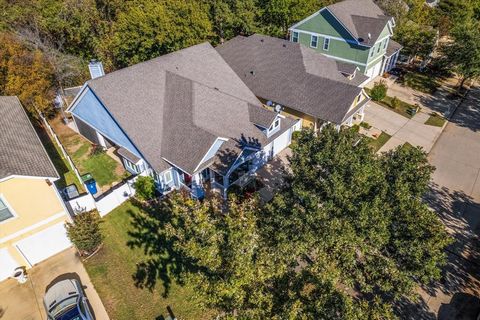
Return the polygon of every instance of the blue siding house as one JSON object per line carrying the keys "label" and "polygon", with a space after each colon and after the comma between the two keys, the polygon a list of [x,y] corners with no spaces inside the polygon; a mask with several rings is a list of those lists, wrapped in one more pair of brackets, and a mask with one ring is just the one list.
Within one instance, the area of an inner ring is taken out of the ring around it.
{"label": "blue siding house", "polygon": [[79,133],[94,143],[107,148],[115,148],[126,169],[133,174],[153,176],[158,190],[163,194],[182,188],[190,191],[194,198],[204,198],[206,185],[226,196],[227,189],[233,184],[242,185],[248,182],[257,170],[290,144],[292,132],[300,127],[300,122],[265,108],[257,98],[210,44],[204,43],[89,80],[82,88],[68,109],[74,120]]}

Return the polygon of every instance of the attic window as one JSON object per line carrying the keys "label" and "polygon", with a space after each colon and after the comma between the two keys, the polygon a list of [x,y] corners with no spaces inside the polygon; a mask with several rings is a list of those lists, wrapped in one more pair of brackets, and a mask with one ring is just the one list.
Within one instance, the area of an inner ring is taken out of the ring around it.
{"label": "attic window", "polygon": [[374,57],[373,56],[375,52],[375,47],[374,45],[371,49],[370,53],[370,57]]}
{"label": "attic window", "polygon": [[314,35],[311,35],[311,39],[310,46],[313,48],[317,48],[318,44],[318,36]]}
{"label": "attic window", "polygon": [[268,130],[268,133],[270,133],[274,131],[279,128],[280,124],[280,120],[278,117],[270,127]]}
{"label": "attic window", "polygon": [[323,50],[327,51],[329,50],[330,38],[325,37],[327,38],[324,39]]}
{"label": "attic window", "polygon": [[383,50],[384,49],[386,49],[388,41],[388,38],[384,40]]}
{"label": "attic window", "polygon": [[2,222],[15,216],[13,214],[2,199],[0,197],[0,222]]}
{"label": "attic window", "polygon": [[299,33],[295,31],[292,33],[292,42],[293,42],[297,43],[299,40]]}

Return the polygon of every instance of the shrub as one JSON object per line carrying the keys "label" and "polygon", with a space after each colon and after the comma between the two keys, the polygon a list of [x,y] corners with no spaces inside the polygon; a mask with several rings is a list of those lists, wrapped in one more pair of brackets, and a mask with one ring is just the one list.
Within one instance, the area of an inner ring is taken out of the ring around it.
{"label": "shrub", "polygon": [[360,125],[362,127],[366,129],[370,129],[372,127],[369,123],[365,122],[361,122]]}
{"label": "shrub", "polygon": [[388,88],[384,81],[383,80],[379,82],[376,82],[370,92],[370,97],[375,101],[379,101],[383,100],[386,96]]}
{"label": "shrub", "polygon": [[105,153],[105,149],[100,145],[96,144],[94,144],[92,149],[90,153],[90,156],[93,156]]}
{"label": "shrub", "polygon": [[139,200],[143,201],[147,201],[153,199],[155,194],[155,185],[154,180],[152,177],[148,176],[139,176],[133,185],[136,191],[135,195]]}
{"label": "shrub", "polygon": [[397,109],[400,105],[400,101],[396,96],[392,98],[391,103],[391,107],[395,109]]}
{"label": "shrub", "polygon": [[95,251],[102,243],[103,237],[100,227],[101,219],[97,211],[92,209],[91,211],[83,212],[76,215],[73,219],[73,223],[66,222],[67,235],[71,242],[73,243],[80,253],[80,255],[88,255]]}

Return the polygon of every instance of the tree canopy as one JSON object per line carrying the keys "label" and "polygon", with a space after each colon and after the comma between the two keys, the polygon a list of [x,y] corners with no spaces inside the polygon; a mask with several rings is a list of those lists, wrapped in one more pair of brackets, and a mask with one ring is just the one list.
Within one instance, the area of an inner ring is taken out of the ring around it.
{"label": "tree canopy", "polygon": [[[417,148],[401,147],[379,156],[352,130],[336,131],[333,126],[326,126],[318,137],[311,131],[302,131],[292,146],[291,172],[287,174],[285,187],[264,207],[255,199],[238,200],[232,197],[225,206],[215,198],[198,202],[181,193],[174,193],[151,214],[135,218],[137,228],[132,234],[134,240],[131,245],[142,247],[152,258],[139,265],[140,284],[150,284],[166,270],[171,270],[176,280],[193,286],[200,303],[214,309],[225,318],[246,319],[394,319],[393,304],[399,299],[412,296],[416,286],[438,279],[446,257],[444,249],[451,241],[438,217],[421,200],[427,190],[433,167],[429,165],[424,152]],[[145,229],[154,231],[151,240],[144,240]],[[165,267],[172,262],[176,267]]]}
{"label": "tree canopy", "polygon": [[441,48],[444,54],[445,60],[448,66],[454,71],[461,76],[462,80],[461,81],[460,88],[462,87],[465,81],[480,77],[480,22],[469,22],[467,21],[456,25],[451,34],[452,36],[452,41],[448,42]]}

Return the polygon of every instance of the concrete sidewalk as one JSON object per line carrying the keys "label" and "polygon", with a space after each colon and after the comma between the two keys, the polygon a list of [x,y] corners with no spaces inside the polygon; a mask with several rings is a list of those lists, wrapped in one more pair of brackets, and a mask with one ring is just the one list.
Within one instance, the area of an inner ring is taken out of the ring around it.
{"label": "concrete sidewalk", "polygon": [[100,298],[95,290],[85,269],[77,254],[75,249],[71,248],[35,266],[28,271],[28,281],[22,285],[17,283],[17,281],[10,279],[0,283],[0,309],[4,309],[4,314],[1,320],[46,320],[46,313],[43,304],[43,299],[46,288],[61,280],[73,278],[79,280],[83,287],[96,320],[109,320],[108,314],[107,314]]}
{"label": "concrete sidewalk", "polygon": [[428,154],[444,128],[424,124],[430,116],[423,112],[417,113],[413,118],[409,119],[371,101],[365,111],[365,116],[364,121],[368,123],[375,128],[385,132],[392,136],[378,152],[385,152],[391,150],[407,142],[415,146],[422,147]]}

